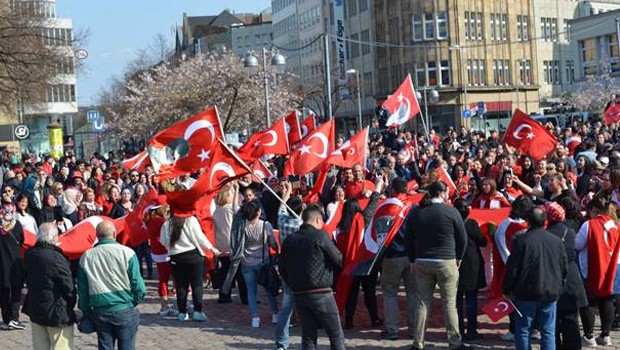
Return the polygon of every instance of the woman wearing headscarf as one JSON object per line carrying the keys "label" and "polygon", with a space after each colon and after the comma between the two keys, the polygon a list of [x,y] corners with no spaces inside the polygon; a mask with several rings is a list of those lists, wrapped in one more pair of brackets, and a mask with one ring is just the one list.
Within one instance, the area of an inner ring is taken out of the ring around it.
{"label": "woman wearing headscarf", "polygon": [[15,215],[15,206],[9,202],[3,202],[0,207],[0,308],[2,312],[2,319],[4,323],[0,328],[4,330],[26,329],[19,321],[19,310],[21,299],[21,290],[24,284],[25,276],[21,251],[24,240],[23,230]]}
{"label": "woman wearing headscarf", "polygon": [[560,204],[553,202],[547,202],[544,207],[547,214],[548,224],[547,230],[557,236],[564,242],[565,250],[567,254],[567,274],[564,286],[557,304],[556,327],[556,345],[557,349],[581,349],[581,340],[579,322],[579,309],[588,305],[586,294],[576,261],[575,240],[575,231],[571,228],[565,225],[565,210]]}

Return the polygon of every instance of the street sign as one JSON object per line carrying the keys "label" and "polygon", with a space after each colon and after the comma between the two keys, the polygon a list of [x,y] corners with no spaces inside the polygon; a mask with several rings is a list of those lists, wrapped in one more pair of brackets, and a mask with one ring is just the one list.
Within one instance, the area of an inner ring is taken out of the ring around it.
{"label": "street sign", "polygon": [[23,140],[28,138],[30,133],[29,129],[27,125],[20,124],[20,125],[15,126],[14,130],[14,134],[15,138],[19,140]]}
{"label": "street sign", "polygon": [[463,110],[462,114],[464,119],[469,119],[471,116],[472,115],[471,110],[467,109],[466,109],[464,110]]}
{"label": "street sign", "polygon": [[479,103],[478,101],[477,115],[481,115],[485,113],[486,111],[486,103],[482,101],[480,101]]}
{"label": "street sign", "polygon": [[92,122],[92,126],[94,131],[97,132],[105,132],[105,128],[104,124],[105,122],[105,117],[101,115],[99,115],[97,119]]}
{"label": "street sign", "polygon": [[89,55],[89,54],[88,50],[84,49],[78,49],[74,51],[74,57],[79,60],[81,60],[86,59]]}
{"label": "street sign", "polygon": [[95,121],[99,118],[99,111],[97,110],[88,110],[87,113],[87,122],[93,123]]}

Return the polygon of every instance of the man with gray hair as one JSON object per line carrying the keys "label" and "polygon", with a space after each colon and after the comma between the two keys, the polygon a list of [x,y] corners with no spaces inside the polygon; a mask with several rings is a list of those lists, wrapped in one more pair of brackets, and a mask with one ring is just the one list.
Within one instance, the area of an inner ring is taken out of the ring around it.
{"label": "man with gray hair", "polygon": [[35,246],[28,250],[25,255],[25,264],[28,293],[23,306],[23,312],[29,316],[32,323],[32,329],[33,349],[72,349],[73,345],[75,316],[74,309],[76,298],[69,261],[56,245],[58,237],[58,229],[54,223],[45,223],[40,226]]}
{"label": "man with gray hair", "polygon": [[143,301],[145,294],[145,285],[139,270],[139,263],[136,255],[133,250],[116,242],[116,229],[113,222],[105,220],[97,225],[96,231],[98,243],[81,257],[78,272],[78,308],[83,312],[92,316],[98,336],[98,348],[102,350],[113,349],[117,342],[119,350],[135,349],[136,336],[139,322],[139,314],[135,307]]}

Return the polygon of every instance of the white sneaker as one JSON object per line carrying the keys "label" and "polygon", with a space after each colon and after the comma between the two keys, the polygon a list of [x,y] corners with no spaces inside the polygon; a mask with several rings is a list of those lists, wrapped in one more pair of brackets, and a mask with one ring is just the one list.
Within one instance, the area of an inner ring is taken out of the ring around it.
{"label": "white sneaker", "polygon": [[596,345],[597,344],[603,346],[608,346],[612,345],[612,343],[609,335],[604,337],[599,336],[595,338]]}
{"label": "white sneaker", "polygon": [[593,337],[589,339],[584,335],[582,338],[582,347],[589,348],[597,347],[597,343],[595,338]]}
{"label": "white sneaker", "polygon": [[278,322],[278,314],[272,314],[272,322],[273,324],[277,324]]}
{"label": "white sneaker", "polygon": [[515,338],[513,333],[509,332],[505,334],[500,338],[504,341],[509,342],[514,342]]}
{"label": "white sneaker", "polygon": [[259,328],[260,326],[260,317],[253,317],[251,321],[251,327],[254,328]]}

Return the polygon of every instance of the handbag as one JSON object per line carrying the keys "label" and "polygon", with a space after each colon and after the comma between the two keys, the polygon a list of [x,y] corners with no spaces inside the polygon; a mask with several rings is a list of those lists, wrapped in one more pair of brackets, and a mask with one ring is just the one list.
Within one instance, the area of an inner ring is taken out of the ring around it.
{"label": "handbag", "polygon": [[262,260],[262,264],[259,273],[258,280],[258,284],[274,294],[277,295],[281,286],[281,283],[279,273],[277,269],[270,256],[268,260],[265,260],[265,246],[266,242],[265,231],[265,224],[263,224],[263,230],[262,235],[263,241]]}

